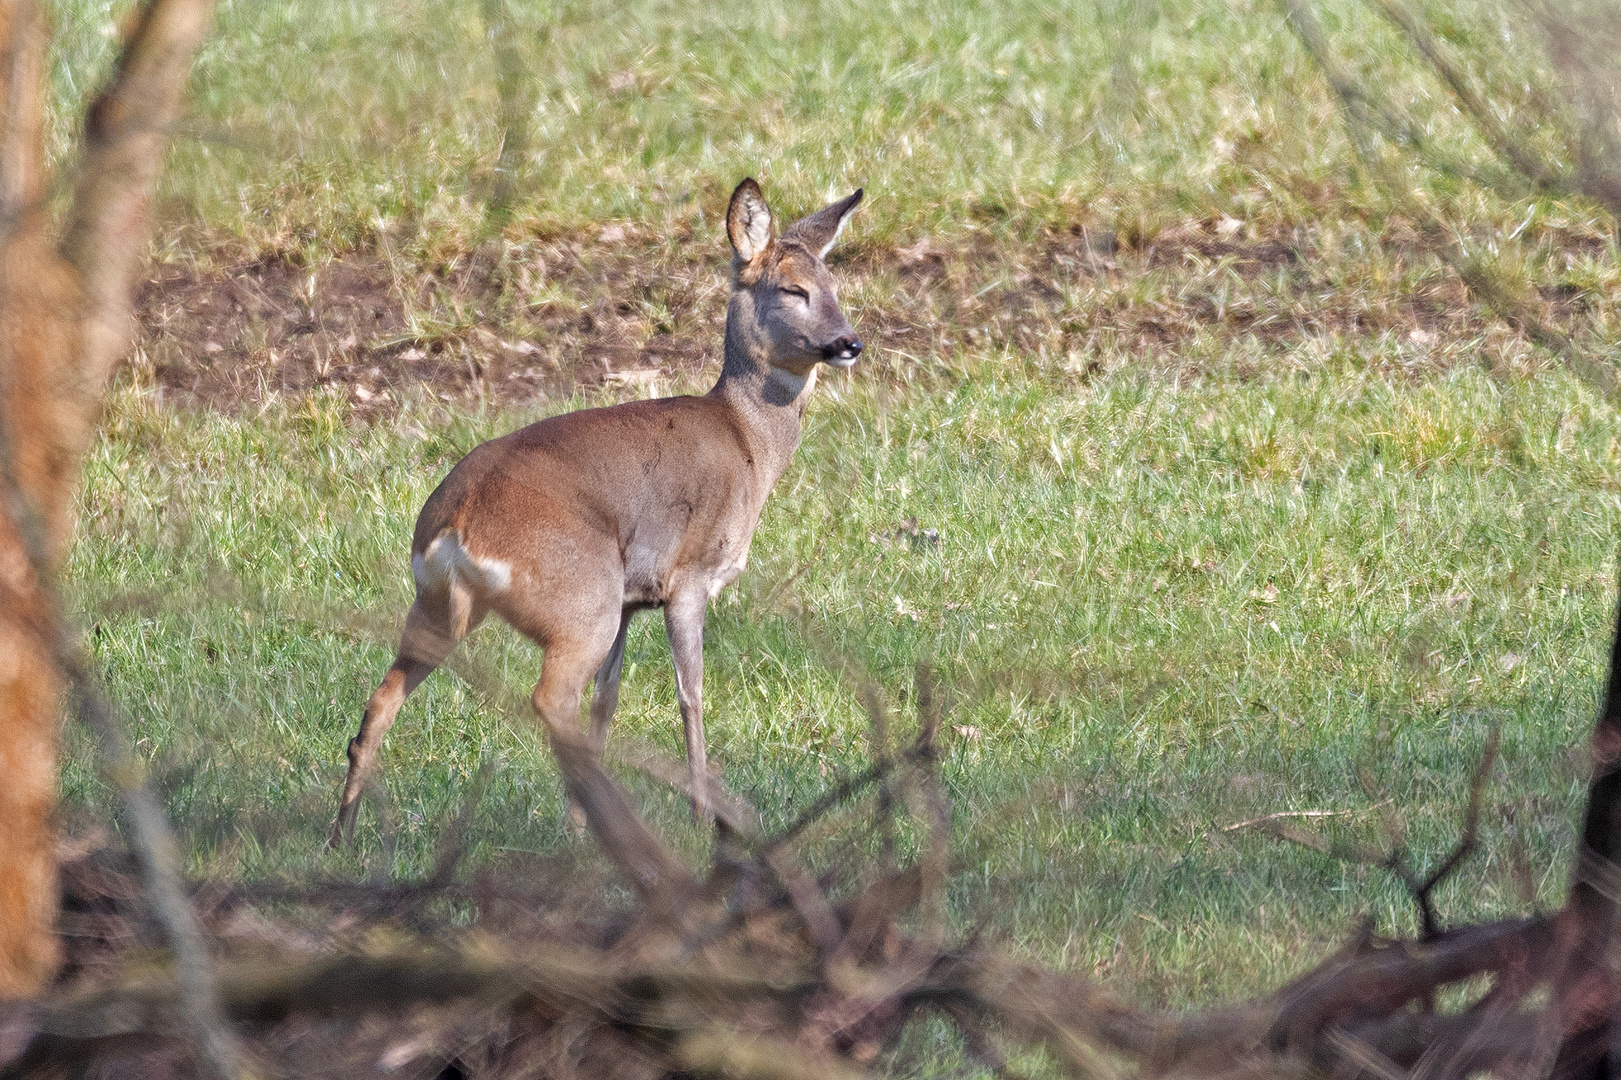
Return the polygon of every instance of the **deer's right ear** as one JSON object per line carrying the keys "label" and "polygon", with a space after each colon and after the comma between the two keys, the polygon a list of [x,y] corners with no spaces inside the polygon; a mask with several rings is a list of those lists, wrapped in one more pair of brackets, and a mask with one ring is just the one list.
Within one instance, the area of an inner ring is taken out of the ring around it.
{"label": "deer's right ear", "polygon": [[772,238],[772,216],[757,182],[752,178],[747,178],[739,184],[732,194],[727,215],[727,231],[737,259],[743,263],[750,263],[770,245]]}

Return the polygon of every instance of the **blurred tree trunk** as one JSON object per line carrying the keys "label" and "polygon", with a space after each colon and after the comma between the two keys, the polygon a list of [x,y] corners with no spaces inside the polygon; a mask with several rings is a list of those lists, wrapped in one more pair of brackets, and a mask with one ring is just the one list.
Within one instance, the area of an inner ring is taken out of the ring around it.
{"label": "blurred tree trunk", "polygon": [[51,976],[56,962],[54,833],[60,636],[49,584],[71,534],[80,461],[92,439],[110,374],[134,335],[132,301],[148,253],[150,200],[193,57],[211,22],[209,0],[146,0],[129,16],[117,68],[87,113],[72,197],[56,242],[48,208],[43,144],[48,34],[39,0],[0,1],[0,357],[0,998],[31,995]]}

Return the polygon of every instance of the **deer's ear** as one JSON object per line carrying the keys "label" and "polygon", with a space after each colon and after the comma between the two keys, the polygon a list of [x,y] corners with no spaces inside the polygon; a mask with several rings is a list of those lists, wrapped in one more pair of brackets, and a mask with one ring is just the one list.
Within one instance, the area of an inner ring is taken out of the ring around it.
{"label": "deer's ear", "polygon": [[800,240],[817,253],[819,257],[825,257],[849,219],[863,198],[864,189],[857,189],[854,193],[796,222],[787,229],[784,236]]}
{"label": "deer's ear", "polygon": [[732,194],[727,214],[727,232],[737,259],[743,263],[753,262],[770,244],[772,239],[772,216],[757,182],[752,178],[747,178],[739,184]]}

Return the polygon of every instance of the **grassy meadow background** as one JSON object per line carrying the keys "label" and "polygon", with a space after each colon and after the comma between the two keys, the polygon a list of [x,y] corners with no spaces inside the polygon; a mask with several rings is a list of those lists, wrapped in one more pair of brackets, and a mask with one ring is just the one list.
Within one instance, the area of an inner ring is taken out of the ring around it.
{"label": "grassy meadow background", "polygon": [[[1053,961],[1101,971],[1145,1001],[1189,1005],[1276,986],[1369,916],[1382,931],[1412,930],[1415,913],[1388,876],[1225,826],[1279,811],[1332,811],[1314,827],[1373,842],[1395,817],[1419,863],[1435,864],[1457,835],[1470,773],[1493,726],[1504,732],[1479,854],[1438,897],[1446,919],[1476,919],[1560,901],[1585,780],[1584,750],[1610,638],[1621,485],[1621,426],[1614,407],[1475,306],[1437,252],[1461,234],[1534,290],[1599,355],[1614,349],[1618,284],[1611,223],[1584,204],[1502,198],[1395,161],[1404,190],[1366,181],[1326,88],[1270,3],[1177,0],[519,3],[235,0],[197,65],[192,118],[170,157],[143,341],[114,394],[86,479],[68,590],[201,877],[420,875],[483,761],[494,765],[471,832],[475,861],[591,859],[561,828],[562,792],[539,737],[501,698],[441,671],[408,702],[383,751],[384,802],[368,806],[353,853],[320,851],[360,707],[392,656],[391,632],[409,601],[409,534],[417,507],[449,467],[477,442],[544,415],[648,392],[703,391],[715,375],[728,260],[721,221],[728,191],[751,174],[789,217],[860,184],[870,199],[830,263],[871,358],[819,386],[798,457],[767,506],[748,573],[713,605],[705,660],[708,741],[729,785],[778,825],[869,761],[868,724],[852,672],[866,671],[908,731],[916,666],[933,665],[948,703],[944,775],[954,817],[954,915]],[[288,362],[254,318],[227,339],[166,335],[166,320],[218,281],[291,281],[283,306],[358,266],[381,267],[400,325],[349,339],[294,391],[274,373]],[[1437,88],[1366,8],[1335,0],[1318,10],[1357,69],[1392,90],[1461,155],[1481,155]],[[633,631],[614,740],[680,751],[673,681],[659,619]],[[56,145],[68,145],[76,103],[110,60],[106,4],[58,3]],[[1436,6],[1457,46],[1486,61],[1522,54],[1492,4]],[[469,653],[522,698],[539,673],[538,651],[493,623],[469,640]],[[85,736],[71,731],[64,785],[70,828],[86,828],[111,805]],[[677,796],[625,771],[654,821],[695,859],[708,850]],[[504,174],[495,37],[508,52],[507,103],[527,120],[527,152]],[[813,862],[862,857],[868,806],[822,831]],[[367,364],[410,353],[426,377],[379,383]],[[542,373],[490,376],[518,342]],[[585,366],[579,358],[611,321],[616,352]],[[486,212],[501,183],[513,193],[505,221]],[[685,361],[662,366],[653,342],[677,342]]]}

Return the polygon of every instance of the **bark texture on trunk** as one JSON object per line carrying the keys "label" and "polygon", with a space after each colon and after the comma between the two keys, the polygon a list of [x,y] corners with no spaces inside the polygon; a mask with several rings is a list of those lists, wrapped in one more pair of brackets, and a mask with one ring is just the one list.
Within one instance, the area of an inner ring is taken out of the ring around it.
{"label": "bark texture on trunk", "polygon": [[8,514],[0,516],[0,778],[0,943],[0,999],[25,996],[35,991],[55,969],[57,953],[54,929],[57,901],[53,816],[56,781],[56,676],[54,660],[39,633],[47,612],[25,541]]}
{"label": "bark texture on trunk", "polygon": [[150,201],[196,50],[209,29],[213,5],[207,0],[145,0],[126,23],[126,36],[114,75],[89,108],[73,190],[57,242],[46,202],[44,155],[48,30],[39,0],[0,2],[0,1000],[35,993],[54,972],[56,893],[53,822],[58,745],[59,633],[49,581],[71,536],[80,463],[93,438],[108,380],[133,339],[132,301],[150,244]]}

